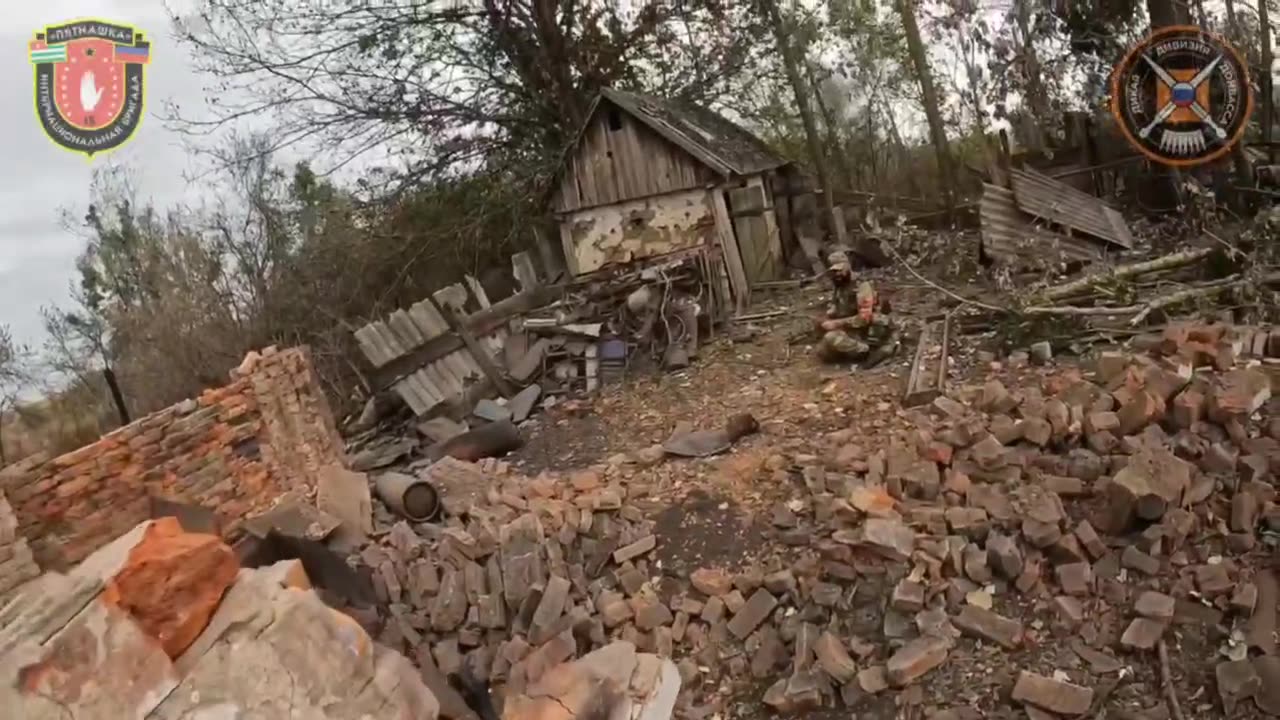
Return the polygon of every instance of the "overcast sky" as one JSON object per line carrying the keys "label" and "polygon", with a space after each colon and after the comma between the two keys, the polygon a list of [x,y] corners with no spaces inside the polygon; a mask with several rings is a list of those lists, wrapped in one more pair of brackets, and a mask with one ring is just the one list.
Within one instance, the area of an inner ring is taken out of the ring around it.
{"label": "overcast sky", "polygon": [[43,339],[38,310],[43,305],[65,303],[75,271],[74,261],[84,241],[60,228],[60,211],[65,208],[80,212],[87,208],[89,183],[94,166],[104,161],[88,159],[55,146],[43,133],[33,111],[33,71],[27,57],[27,44],[42,27],[80,18],[94,18],[130,25],[151,36],[151,63],[145,71],[146,116],[131,142],[106,157],[132,167],[142,196],[163,207],[188,198],[188,187],[182,176],[189,162],[176,134],[165,129],[157,116],[167,99],[177,100],[190,107],[203,103],[202,80],[192,72],[190,61],[172,39],[163,0],[46,0],[38,4],[14,3],[7,12],[9,18],[0,34],[0,58],[5,66],[0,73],[0,107],[5,109],[0,126],[6,170],[0,177],[0,323],[9,325],[17,338],[34,345]]}

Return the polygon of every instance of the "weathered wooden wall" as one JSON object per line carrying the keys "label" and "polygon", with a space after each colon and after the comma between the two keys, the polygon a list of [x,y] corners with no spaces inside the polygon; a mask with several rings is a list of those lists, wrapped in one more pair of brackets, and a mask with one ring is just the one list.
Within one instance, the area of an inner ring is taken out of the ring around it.
{"label": "weathered wooden wall", "polygon": [[714,179],[713,171],[687,153],[608,101],[601,100],[580,141],[567,161],[551,207],[557,212],[573,211],[701,186]]}
{"label": "weathered wooden wall", "polygon": [[715,220],[707,198],[707,189],[697,188],[627,202],[576,211],[565,216],[561,223],[562,240],[571,271],[577,275],[594,271],[613,263],[626,263],[637,259],[656,256],[711,243],[715,232]]}

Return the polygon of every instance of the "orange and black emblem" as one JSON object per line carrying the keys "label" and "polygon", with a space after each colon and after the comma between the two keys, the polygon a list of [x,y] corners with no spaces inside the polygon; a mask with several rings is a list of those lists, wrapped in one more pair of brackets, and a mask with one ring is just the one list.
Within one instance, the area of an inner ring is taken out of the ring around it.
{"label": "orange and black emblem", "polygon": [[1175,26],[1158,30],[1134,47],[1114,69],[1111,79],[1111,109],[1127,139],[1150,159],[1167,165],[1185,167],[1211,162],[1227,153],[1244,135],[1253,106],[1253,99],[1246,65],[1237,51],[1218,36],[1194,26]]}

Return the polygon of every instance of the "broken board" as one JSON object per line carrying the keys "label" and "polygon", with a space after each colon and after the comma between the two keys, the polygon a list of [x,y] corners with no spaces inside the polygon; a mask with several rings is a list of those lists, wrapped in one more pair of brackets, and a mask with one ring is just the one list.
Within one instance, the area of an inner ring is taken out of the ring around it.
{"label": "broken board", "polygon": [[949,361],[950,315],[943,319],[925,326],[922,330],[918,341],[915,355],[908,375],[902,403],[903,407],[910,408],[929,403],[946,392],[947,370]]}

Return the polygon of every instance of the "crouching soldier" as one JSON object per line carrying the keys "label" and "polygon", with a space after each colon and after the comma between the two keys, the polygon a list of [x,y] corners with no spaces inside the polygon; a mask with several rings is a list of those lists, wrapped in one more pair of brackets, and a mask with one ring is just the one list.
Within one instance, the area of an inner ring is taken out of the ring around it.
{"label": "crouching soldier", "polygon": [[865,368],[873,367],[893,355],[899,345],[896,330],[886,311],[882,313],[878,296],[870,282],[862,282],[855,288],[847,255],[837,250],[829,258],[830,274],[833,284],[833,298],[826,318],[817,323],[823,335],[818,348],[819,357],[826,362],[858,362]]}

